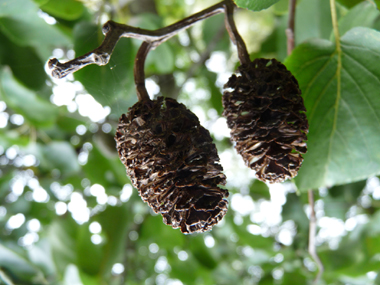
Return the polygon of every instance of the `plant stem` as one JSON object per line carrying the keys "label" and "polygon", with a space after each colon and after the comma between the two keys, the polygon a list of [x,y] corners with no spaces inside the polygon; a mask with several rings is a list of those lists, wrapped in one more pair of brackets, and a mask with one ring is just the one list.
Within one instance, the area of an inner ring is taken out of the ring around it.
{"label": "plant stem", "polygon": [[144,41],[146,42],[143,42],[138,51],[135,59],[134,72],[134,78],[136,87],[137,95],[139,101],[149,101],[150,99],[147,91],[145,85],[145,75],[144,68],[145,60],[147,56],[153,45],[154,44]]}
{"label": "plant stem", "polygon": [[310,211],[309,232],[309,241],[308,250],[311,256],[316,263],[318,268],[318,273],[313,283],[314,284],[318,284],[319,281],[324,271],[324,268],[322,263],[317,253],[316,248],[316,242],[315,240],[317,228],[316,220],[314,196],[313,190],[308,190],[308,199],[310,207]]}
{"label": "plant stem", "polygon": [[242,65],[245,64],[249,64],[250,62],[250,58],[244,41],[238,32],[233,18],[233,14],[235,7],[235,5],[231,2],[226,2],[225,5],[225,25],[231,39],[233,43],[237,46],[238,54],[239,59]]}
{"label": "plant stem", "polygon": [[295,27],[295,20],[296,4],[296,0],[289,0],[289,6],[288,10],[289,10],[288,22],[288,26],[286,30],[287,42],[287,54],[290,55],[293,50],[295,46],[295,35],[294,31]]}

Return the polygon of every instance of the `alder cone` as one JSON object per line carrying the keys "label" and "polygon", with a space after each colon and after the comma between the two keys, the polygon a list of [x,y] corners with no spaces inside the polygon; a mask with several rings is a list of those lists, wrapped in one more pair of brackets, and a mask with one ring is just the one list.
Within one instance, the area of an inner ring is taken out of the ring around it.
{"label": "alder cone", "polygon": [[176,228],[180,228],[183,233],[203,232],[209,230],[223,218],[227,211],[227,201],[228,191],[218,187],[218,184],[225,184],[226,178],[222,171],[216,148],[208,131],[200,125],[198,118],[182,104],[173,99],[160,97],[156,100],[152,101],[139,102],[130,108],[128,113],[121,116],[115,138],[119,155],[133,184],[137,188],[142,199],[157,213],[161,213],[166,224]]}
{"label": "alder cone", "polygon": [[236,143],[235,148],[249,167],[256,171],[256,177],[262,181],[272,183],[281,182],[288,178],[292,178],[296,176],[303,160],[302,154],[306,153],[307,149],[306,142],[309,127],[305,112],[305,108],[297,80],[283,64],[274,59],[267,59],[259,58],[248,64],[242,65],[237,69],[236,74],[232,75],[224,87],[223,102],[224,110],[223,114],[227,119],[228,126],[231,130],[231,139]]}

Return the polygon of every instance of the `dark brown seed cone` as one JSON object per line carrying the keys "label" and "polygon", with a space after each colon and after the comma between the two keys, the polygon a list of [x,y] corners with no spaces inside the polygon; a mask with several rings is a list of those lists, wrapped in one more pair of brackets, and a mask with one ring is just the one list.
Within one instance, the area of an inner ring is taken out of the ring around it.
{"label": "dark brown seed cone", "polygon": [[288,178],[292,178],[296,176],[303,160],[301,153],[306,153],[307,149],[306,143],[308,130],[308,123],[305,112],[305,108],[297,80],[286,68],[283,64],[274,59],[265,59],[261,58],[255,60],[248,65],[243,65],[238,68],[236,74],[232,75],[224,87],[223,102],[224,110],[223,114],[227,119],[228,126],[231,130],[231,139],[236,143],[235,148],[249,167],[256,171],[256,177],[265,182],[281,182]]}
{"label": "dark brown seed cone", "polygon": [[139,194],[146,203],[157,213],[161,213],[165,223],[175,228],[180,228],[184,234],[208,231],[223,218],[227,211],[227,200],[223,199],[228,196],[228,191],[219,188],[218,184],[224,185],[226,178],[222,171],[222,166],[218,163],[219,159],[216,148],[208,131],[200,125],[198,118],[182,104],[173,99],[160,97],[156,100],[147,102],[139,102],[129,109],[128,113],[121,116],[115,138],[120,158],[126,167],[129,176],[134,186],[139,190]]}

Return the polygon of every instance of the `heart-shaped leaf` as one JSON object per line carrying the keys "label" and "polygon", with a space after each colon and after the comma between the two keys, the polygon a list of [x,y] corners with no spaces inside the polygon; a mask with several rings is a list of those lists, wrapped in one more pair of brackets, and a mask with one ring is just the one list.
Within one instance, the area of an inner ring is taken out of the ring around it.
{"label": "heart-shaped leaf", "polygon": [[310,126],[308,140],[308,152],[304,157],[305,159],[296,179],[296,183],[300,190],[315,189],[319,187],[343,184],[364,179],[372,175],[380,173],[380,98],[379,94],[380,86],[380,32],[366,28],[354,28],[341,37],[338,46],[327,40],[312,40],[297,47],[286,61],[286,65],[298,80],[302,90]]}

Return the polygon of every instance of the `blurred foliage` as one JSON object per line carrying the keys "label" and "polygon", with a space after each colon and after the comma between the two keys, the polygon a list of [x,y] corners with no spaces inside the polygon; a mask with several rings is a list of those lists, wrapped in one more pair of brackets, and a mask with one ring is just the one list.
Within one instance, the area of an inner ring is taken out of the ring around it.
{"label": "blurred foliage", "polygon": [[0,284],[222,284],[312,284],[317,272],[316,264],[308,252],[309,206],[306,190],[314,189],[316,213],[318,220],[317,249],[325,268],[320,284],[343,285],[380,284],[380,182],[376,176],[380,171],[380,100],[378,95],[380,72],[380,14],[376,6],[379,1],[337,0],[339,39],[341,51],[337,51],[328,0],[301,0],[297,5],[295,37],[297,46],[291,56],[286,55],[287,0],[248,1],[236,0],[238,5],[258,12],[242,9],[236,12],[238,27],[247,43],[251,57],[274,57],[283,61],[295,75],[302,89],[310,123],[309,150],[295,184],[268,185],[256,180],[235,153],[222,124],[221,88],[238,64],[236,53],[223,26],[223,16],[219,15],[198,24],[162,45],[150,54],[146,63],[148,89],[155,96],[170,94],[195,112],[214,137],[228,180],[230,208],[224,220],[209,233],[186,236],[162,223],[162,218],[152,213],[133,188],[117,155],[113,136],[120,115],[136,102],[133,77],[134,57],[141,42],[128,39],[120,40],[107,67],[89,66],[63,80],[52,79],[46,72],[46,62],[52,56],[64,61],[88,52],[103,41],[101,26],[108,19],[150,29],[163,27],[215,3],[217,1],[143,0],[136,1],[44,0],[0,0]]}

